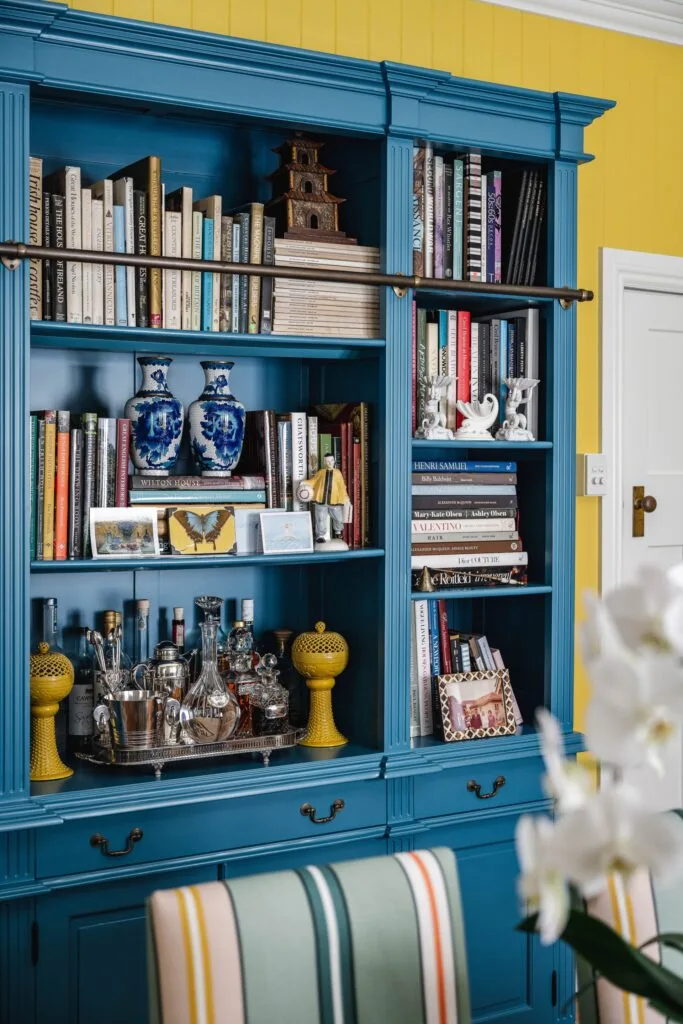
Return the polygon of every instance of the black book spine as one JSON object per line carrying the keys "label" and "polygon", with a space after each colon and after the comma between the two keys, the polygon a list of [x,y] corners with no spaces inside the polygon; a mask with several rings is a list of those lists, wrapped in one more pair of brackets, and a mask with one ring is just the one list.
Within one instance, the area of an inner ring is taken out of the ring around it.
{"label": "black book spine", "polygon": [[[44,320],[54,320],[53,303],[53,268],[51,260],[47,259],[43,261],[42,289],[43,287],[42,314]],[[51,217],[51,194],[43,191],[42,198],[43,232],[43,245],[50,248],[52,244]]]}
{"label": "black book spine", "polygon": [[538,172],[534,171],[530,175],[530,181],[522,211],[519,244],[512,270],[512,278],[510,283],[517,284],[521,283],[529,241],[529,235],[531,216],[537,194],[539,177]]}
{"label": "black book spine", "polygon": [[453,275],[454,219],[454,168],[452,160],[446,159],[444,163],[444,276],[451,279]]}
{"label": "black book spine", "polygon": [[83,539],[82,514],[83,468],[83,430],[79,428],[72,428],[70,432],[69,495],[69,518],[68,559],[79,559],[83,557],[82,543]]}
{"label": "black book spine", "polygon": [[508,373],[509,377],[518,377],[517,346],[517,320],[508,320]]}
{"label": "black book spine", "polygon": [[412,509],[421,511],[426,510],[434,511],[443,509],[447,510],[454,509],[484,510],[491,509],[517,509],[517,495],[511,495],[412,495]]}
{"label": "black book spine", "polygon": [[[64,260],[58,259],[54,261],[53,290],[53,303],[54,321],[66,322],[66,265]],[[52,194],[51,199],[52,220],[51,227],[52,246],[58,248],[65,248],[65,225],[64,221],[65,201],[64,196],[57,194]]]}
{"label": "black book spine", "polygon": [[546,185],[544,180],[542,179],[539,184],[538,198],[536,206],[532,237],[530,248],[529,262],[526,283],[531,286],[535,283],[542,228],[545,213],[546,195]]}
{"label": "black book spine", "polygon": [[507,264],[504,270],[503,278],[505,283],[513,283],[513,278],[512,274],[519,247],[522,212],[528,189],[530,173],[528,170],[524,170],[522,176],[520,190],[517,202],[512,239],[507,260]]}
{"label": "black book spine", "polygon": [[[262,278],[261,313],[260,329],[261,333],[272,333],[273,308],[274,280],[271,276]],[[264,217],[263,255],[262,260],[263,265],[274,266],[275,217]]]}
{"label": "black book spine", "polygon": [[[248,288],[249,280],[247,275],[240,275],[239,294],[239,333],[247,333],[248,327]],[[241,213],[236,215],[240,223],[240,240],[239,263],[249,263],[250,223],[250,215],[246,213]]]}
{"label": "black book spine", "polygon": [[523,377],[527,376],[527,358],[526,335],[526,329],[527,323],[525,318],[516,318],[516,342],[517,346],[516,365],[516,376]]}
{"label": "black book spine", "polygon": [[492,389],[491,343],[492,332],[490,323],[480,324],[479,341],[479,384],[480,402]]}
{"label": "black book spine", "polygon": [[[135,254],[140,255],[148,255],[148,234],[147,193],[141,190],[134,190],[134,199]],[[136,322],[139,327],[149,327],[148,270],[148,268],[139,266],[136,270]]]}

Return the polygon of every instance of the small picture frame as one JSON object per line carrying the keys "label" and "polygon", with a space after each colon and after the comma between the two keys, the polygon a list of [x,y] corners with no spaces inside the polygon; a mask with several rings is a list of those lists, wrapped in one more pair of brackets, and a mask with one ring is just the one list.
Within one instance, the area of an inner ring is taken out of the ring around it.
{"label": "small picture frame", "polygon": [[444,741],[449,742],[480,738],[491,738],[514,734],[516,730],[513,696],[508,669],[489,671],[441,675],[437,677],[440,729]]}
{"label": "small picture frame", "polygon": [[155,507],[142,509],[132,508],[110,507],[106,508],[91,508],[89,524],[92,555],[93,559],[122,559],[136,557],[159,557],[160,551],[157,522],[157,511]]}
{"label": "small picture frame", "polygon": [[262,549],[264,554],[285,554],[312,553],[314,549],[311,514],[307,512],[283,511],[279,512],[269,511],[260,514]]}
{"label": "small picture frame", "polygon": [[234,508],[230,505],[206,504],[189,504],[185,506],[169,507],[167,513],[169,541],[172,555],[229,555],[236,553],[236,534]]}

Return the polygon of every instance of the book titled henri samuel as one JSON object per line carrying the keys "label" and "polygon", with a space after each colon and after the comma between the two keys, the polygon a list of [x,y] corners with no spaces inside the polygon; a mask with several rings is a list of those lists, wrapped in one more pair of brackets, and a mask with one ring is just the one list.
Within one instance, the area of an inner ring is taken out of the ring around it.
{"label": "book titled henri samuel", "polygon": [[146,477],[132,474],[129,479],[131,490],[159,490],[202,489],[261,490],[266,488],[264,475],[213,477],[203,477],[196,475],[183,475],[164,477]]}

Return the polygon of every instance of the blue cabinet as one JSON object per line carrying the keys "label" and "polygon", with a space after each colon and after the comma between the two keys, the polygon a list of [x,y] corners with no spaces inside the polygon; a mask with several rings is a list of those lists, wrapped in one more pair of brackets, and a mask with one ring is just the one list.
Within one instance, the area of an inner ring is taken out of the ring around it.
{"label": "blue cabinet", "polygon": [[[407,289],[382,286],[379,338],[213,333],[29,320],[29,266],[0,267],[0,437],[6,438],[0,489],[3,546],[0,566],[0,938],[0,1010],[13,1024],[145,1022],[144,899],[155,887],[385,852],[420,845],[450,844],[460,855],[475,1018],[541,1023],[551,1019],[552,954],[513,931],[517,916],[513,830],[518,812],[543,805],[533,711],[540,703],[556,712],[572,751],[580,744],[573,732],[574,478],[576,314],[560,305],[555,289],[576,284],[576,189],[585,127],[612,105],[600,99],[509,88],[388,62],[361,61],[93,15],[46,0],[6,0],[0,3],[0,239],[29,240],[29,156],[42,157],[45,175],[68,163],[81,167],[85,184],[96,182],[150,153],[160,154],[166,190],[188,185],[200,196],[222,193],[224,212],[252,201],[268,201],[276,147],[296,129],[325,141],[324,162],[335,170],[334,192],[344,199],[342,227],[362,244],[379,247],[384,272],[412,274],[414,146],[426,140],[447,154],[479,148],[487,161],[539,171],[547,186],[548,203],[537,289],[520,299],[496,284],[447,294],[412,278]],[[246,409],[298,410],[315,403],[368,402],[372,455],[368,467],[372,547],[327,554],[127,560],[118,563],[30,561],[26,487],[31,409],[65,409],[117,417],[137,385],[135,355],[156,352],[173,356],[171,390],[188,406],[203,386],[199,360],[208,356],[236,359],[231,381]],[[348,639],[351,660],[334,691],[336,723],[351,742],[344,749],[276,751],[268,768],[246,757],[174,767],[162,776],[76,764],[72,779],[31,787],[28,776],[29,701],[25,661],[41,598],[57,596],[63,623],[90,626],[95,609],[122,608],[129,637],[135,598],[150,599],[150,640],[164,639],[169,611],[208,590],[225,598],[231,620],[239,598],[254,598],[258,631],[310,629],[319,618]],[[496,458],[518,461],[519,493],[532,579],[528,588],[457,589],[441,595],[410,594],[410,458],[476,460],[491,458],[486,443],[411,440],[412,298],[420,306],[495,316],[528,302],[540,310],[540,441],[532,444],[495,442]],[[523,735],[451,745],[410,737],[410,645],[412,600],[444,596],[451,625],[486,632],[505,655],[526,723]],[[128,856],[110,861],[89,840],[98,831],[120,850],[134,827],[144,832]],[[306,802],[324,819],[340,798],[345,809],[323,825],[300,812]],[[557,957],[559,992],[570,990],[568,959]],[[39,944],[37,966],[30,967],[32,923]],[[485,797],[500,777],[495,799],[479,801],[473,781]]]}

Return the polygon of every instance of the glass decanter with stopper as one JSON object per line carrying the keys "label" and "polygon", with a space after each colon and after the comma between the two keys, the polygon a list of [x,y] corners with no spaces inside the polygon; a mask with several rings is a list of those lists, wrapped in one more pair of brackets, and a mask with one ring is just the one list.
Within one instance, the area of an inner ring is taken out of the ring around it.
{"label": "glass decanter with stopper", "polygon": [[190,743],[212,743],[226,741],[236,732],[240,719],[240,707],[236,698],[218,672],[216,646],[218,625],[215,619],[209,618],[200,625],[202,639],[201,670],[198,678],[187,694],[181,706],[180,719],[184,741]]}
{"label": "glass decanter with stopper", "polygon": [[[220,624],[220,616],[223,599],[217,596],[203,595],[195,598],[195,604],[204,612],[204,622],[213,621],[216,625],[216,647],[217,667],[220,675],[225,680],[229,670],[228,639]],[[189,636],[185,635],[185,659],[189,666],[190,683],[194,683],[198,679],[202,665],[202,648],[201,623],[197,630],[193,630]]]}
{"label": "glass decanter with stopper", "polygon": [[277,668],[278,660],[274,654],[267,653],[260,657],[260,663],[256,670],[259,680],[251,695],[252,727],[254,736],[281,735],[289,729],[288,712],[288,692],[278,681],[279,672]]}

